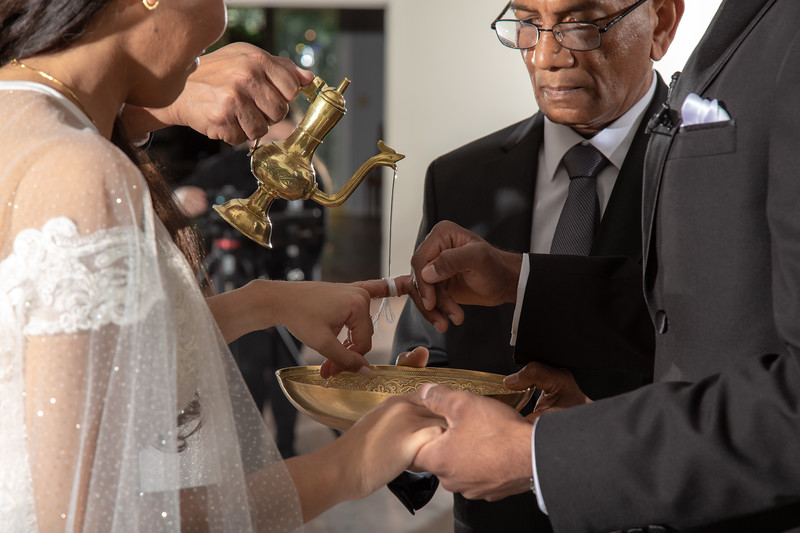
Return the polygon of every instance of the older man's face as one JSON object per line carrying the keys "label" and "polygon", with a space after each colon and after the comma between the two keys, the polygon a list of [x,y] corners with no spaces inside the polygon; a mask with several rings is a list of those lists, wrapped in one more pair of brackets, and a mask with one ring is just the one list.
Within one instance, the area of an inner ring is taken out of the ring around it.
{"label": "older man's face", "polygon": [[[536,100],[541,111],[552,121],[570,126],[585,136],[592,136],[623,114],[646,93],[652,81],[651,45],[657,16],[649,0],[602,34],[601,48],[590,51],[574,51],[563,48],[549,32],[542,32],[536,47],[522,52],[532,83]],[[560,22],[578,21],[593,22],[602,28],[624,10],[634,4],[634,0],[514,0],[512,8],[513,17],[534,23],[541,28],[548,29]]]}

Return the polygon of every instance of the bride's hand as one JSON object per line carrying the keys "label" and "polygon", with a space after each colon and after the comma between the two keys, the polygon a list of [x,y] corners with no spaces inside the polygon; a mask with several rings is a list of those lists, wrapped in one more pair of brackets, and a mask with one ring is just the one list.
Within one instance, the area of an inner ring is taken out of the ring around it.
{"label": "bride's hand", "polygon": [[[321,282],[285,282],[281,289],[290,289],[276,322],[285,325],[293,335],[307,346],[323,355],[326,359],[320,370],[322,377],[326,378],[337,371],[344,370],[352,372],[368,372],[369,364],[363,356],[372,348],[373,324],[370,315],[370,298],[366,291],[353,285]],[[347,332],[345,340],[341,342],[338,337],[344,328]]]}
{"label": "bride's hand", "polygon": [[420,448],[433,439],[441,435],[445,424],[444,420],[413,400],[411,396],[394,396],[383,402],[361,419],[330,446],[329,457],[342,465],[345,478],[341,486],[348,491],[348,499],[362,498],[389,482],[412,464]]}
{"label": "bride's hand", "polygon": [[[321,371],[322,377],[328,377],[331,367],[352,372],[368,372],[369,364],[363,356],[371,349],[373,326],[370,316],[370,300],[368,292],[354,285],[319,282],[297,282],[262,280],[254,280],[241,288],[208,298],[207,302],[225,339],[229,343],[247,333],[283,324],[300,341],[330,360],[325,362]],[[338,337],[345,327],[348,335],[343,342]]]}
{"label": "bride's hand", "polygon": [[[423,347],[418,347],[411,351],[399,354],[396,365],[415,367],[425,367],[427,363],[429,355],[428,349]],[[352,286],[366,290],[369,294],[370,298],[375,299],[389,296],[386,280],[380,279],[352,283]],[[342,369],[332,359],[328,359],[322,364],[321,375],[325,377],[338,374]],[[405,277],[395,278],[398,282],[398,289],[404,291],[410,277],[405,275]]]}
{"label": "bride's hand", "polygon": [[417,395],[393,396],[380,404],[354,424],[350,429],[330,444],[311,453],[290,458],[285,464],[293,478],[302,505],[304,520],[309,520],[342,501],[358,499],[368,495],[397,477],[403,470],[412,465],[421,447],[440,436],[443,432],[444,420],[422,406],[422,401]]}

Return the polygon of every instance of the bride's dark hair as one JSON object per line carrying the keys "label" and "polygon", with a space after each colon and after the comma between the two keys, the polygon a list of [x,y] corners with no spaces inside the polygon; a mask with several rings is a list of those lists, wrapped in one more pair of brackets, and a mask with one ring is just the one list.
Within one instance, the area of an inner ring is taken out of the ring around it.
{"label": "bride's dark hair", "polygon": [[[90,23],[102,9],[112,4],[112,0],[3,0],[0,4],[0,65],[4,65],[15,58],[20,59],[40,54],[56,52],[67,47],[84,35]],[[148,184],[156,213],[169,231],[173,239],[196,272],[202,273],[202,259],[198,237],[192,228],[188,226],[186,218],[174,202],[169,185],[157,167],[146,154],[131,144],[119,120],[116,121],[111,141],[122,149],[141,170]]]}
{"label": "bride's dark hair", "polygon": [[57,51],[69,45],[82,35],[89,23],[100,10],[112,2],[105,0],[5,0],[0,7],[0,64],[5,64],[14,58],[23,58],[33,55]]}

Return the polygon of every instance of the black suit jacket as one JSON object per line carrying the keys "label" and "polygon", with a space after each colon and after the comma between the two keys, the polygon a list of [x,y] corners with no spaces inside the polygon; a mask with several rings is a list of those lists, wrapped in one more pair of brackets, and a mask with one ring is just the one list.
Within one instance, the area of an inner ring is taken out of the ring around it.
{"label": "black suit jacket", "polygon": [[[464,324],[450,328],[443,336],[429,324],[409,301],[398,322],[393,350],[395,354],[420,346],[431,348],[431,364],[506,374],[519,370],[519,363],[535,359],[571,369],[582,387],[591,397],[599,398],[631,390],[651,381],[654,334],[641,291],[641,240],[640,235],[642,168],[647,144],[646,121],[666,99],[666,86],[659,79],[655,95],[632,144],[616,182],[596,236],[591,257],[530,255],[532,272],[525,309],[536,318],[514,353],[509,344],[514,305],[491,308],[466,305]],[[527,252],[530,248],[533,199],[544,120],[542,113],[441,156],[431,164],[426,175],[424,209],[418,244],[439,220],[451,220],[479,234],[493,244],[508,250]],[[547,520],[539,512],[534,496],[528,494],[493,503],[456,498],[455,512],[458,531],[549,531]]]}
{"label": "black suit jacket", "polygon": [[732,117],[728,122],[680,127],[680,114],[672,111],[655,129],[647,155],[644,200],[645,293],[657,330],[656,379],[663,382],[603,402],[542,417],[537,425],[536,454],[540,484],[555,530],[568,532],[653,529],[652,524],[691,531],[800,531],[800,173],[797,162],[800,145],[800,3],[793,0],[726,0],[693,55],[670,98],[670,107],[678,111],[688,92],[719,99]]}

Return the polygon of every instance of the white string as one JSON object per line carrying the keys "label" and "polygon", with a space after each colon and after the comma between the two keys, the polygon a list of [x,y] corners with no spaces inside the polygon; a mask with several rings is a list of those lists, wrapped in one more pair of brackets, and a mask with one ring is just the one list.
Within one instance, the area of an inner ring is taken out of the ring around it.
{"label": "white string", "polygon": [[390,297],[398,297],[398,292],[397,287],[395,281],[395,279],[390,276],[391,277],[385,278],[384,278],[387,283]]}
{"label": "white string", "polygon": [[[395,167],[393,175],[390,199],[390,216],[388,236],[387,273],[387,283],[391,291],[394,280],[391,276],[392,233],[393,221],[394,196],[397,177],[397,170]],[[373,327],[375,327],[382,314],[385,316],[387,323],[391,324],[395,322],[395,317],[393,313],[389,298],[387,297],[382,299],[379,309],[373,319]],[[394,292],[396,295],[396,286],[394,286]],[[391,284],[388,283],[391,279]]]}

